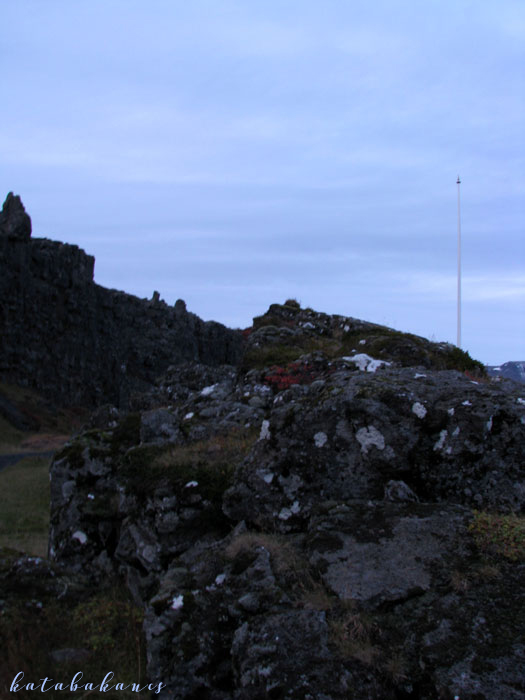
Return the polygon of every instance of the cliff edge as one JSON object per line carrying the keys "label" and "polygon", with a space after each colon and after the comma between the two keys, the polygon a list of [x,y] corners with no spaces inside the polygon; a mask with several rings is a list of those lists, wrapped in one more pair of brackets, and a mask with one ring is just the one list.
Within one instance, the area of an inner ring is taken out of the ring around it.
{"label": "cliff edge", "polygon": [[187,310],[181,299],[171,308],[155,294],[150,301],[97,285],[93,279],[95,259],[74,245],[31,237],[31,221],[19,197],[9,192],[0,216],[0,380],[14,382],[34,388],[58,404],[92,407],[106,403],[127,406],[134,392],[146,390],[170,365],[193,359],[209,365],[234,364],[241,358],[242,334],[215,322],[205,322]]}

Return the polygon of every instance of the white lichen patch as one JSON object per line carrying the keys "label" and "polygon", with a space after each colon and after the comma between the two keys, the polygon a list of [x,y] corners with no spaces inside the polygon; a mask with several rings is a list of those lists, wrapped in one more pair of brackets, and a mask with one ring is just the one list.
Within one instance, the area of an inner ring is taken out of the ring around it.
{"label": "white lichen patch", "polygon": [[392,363],[384,361],[375,359],[363,353],[359,353],[351,357],[347,356],[342,358],[343,360],[352,362],[356,364],[361,371],[365,371],[370,373],[374,373],[377,369],[383,365],[388,366]]}
{"label": "white lichen patch", "polygon": [[274,474],[271,472],[266,471],[262,470],[257,470],[257,475],[267,484],[271,484],[274,478]]}
{"label": "white lichen patch", "polygon": [[87,499],[88,498],[89,500],[93,500],[95,499],[95,495],[91,493],[88,493]]}
{"label": "white lichen patch", "polygon": [[426,416],[427,412],[427,410],[423,404],[419,402],[415,402],[412,407],[412,411],[418,418],[422,419]]}
{"label": "white lichen patch", "polygon": [[174,610],[177,610],[182,608],[184,603],[183,594],[176,596],[173,599],[170,607]]}
{"label": "white lichen patch", "polygon": [[220,573],[222,574],[217,575],[215,579],[215,584],[218,586],[222,585],[224,582],[226,578],[226,574],[224,573]]}
{"label": "white lichen patch", "polygon": [[466,400],[462,402],[462,405],[465,406],[472,406],[472,403],[468,400]]}
{"label": "white lichen patch", "polygon": [[525,399],[524,399],[520,397],[517,398],[517,403],[520,404],[525,405]]}
{"label": "white lichen patch", "polygon": [[441,450],[443,447],[448,434],[447,430],[443,430],[440,432],[440,436],[437,442],[434,444],[433,449],[434,451]]}
{"label": "white lichen patch", "polygon": [[449,408],[447,412],[449,414],[447,415],[453,416],[455,412],[455,410],[452,406],[451,408]]}
{"label": "white lichen patch", "polygon": [[364,427],[358,430],[356,434],[356,438],[361,445],[361,451],[365,454],[367,454],[370,447],[375,447],[380,450],[384,449],[385,445],[384,436],[373,426],[368,427]]}
{"label": "white lichen patch", "polygon": [[259,440],[263,440],[270,439],[271,435],[269,427],[270,427],[270,423],[269,420],[263,420],[262,422],[261,429],[259,437]]}
{"label": "white lichen patch", "polygon": [[194,413],[192,412],[190,412],[186,414],[185,415],[183,419],[184,420],[191,420],[192,417],[193,419]]}
{"label": "white lichen patch", "polygon": [[425,374],[420,373],[416,373],[414,376],[415,379],[422,378],[426,378],[427,375]]}
{"label": "white lichen patch", "polygon": [[190,481],[186,483],[184,488],[193,488],[198,486],[198,482],[196,481]]}
{"label": "white lichen patch", "polygon": [[78,530],[73,533],[72,538],[73,539],[79,541],[83,546],[87,541],[87,535],[83,532],[79,530]]}
{"label": "white lichen patch", "polygon": [[458,425],[453,432],[452,435],[453,437],[457,437],[459,435],[460,431],[460,429]]}
{"label": "white lichen patch", "polygon": [[317,432],[314,436],[314,438],[315,446],[319,448],[323,447],[326,443],[328,439],[326,434],[323,432]]}
{"label": "white lichen patch", "polygon": [[489,419],[486,424],[486,429],[489,433],[492,429],[493,421],[493,417],[492,414],[489,418]]}
{"label": "white lichen patch", "polygon": [[203,388],[201,392],[200,393],[201,396],[207,396],[211,395],[214,391],[217,385],[218,384],[214,384]]}

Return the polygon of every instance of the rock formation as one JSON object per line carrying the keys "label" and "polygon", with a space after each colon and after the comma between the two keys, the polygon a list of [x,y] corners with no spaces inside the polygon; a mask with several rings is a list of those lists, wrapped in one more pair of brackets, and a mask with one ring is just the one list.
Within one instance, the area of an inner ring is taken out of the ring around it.
{"label": "rock formation", "polygon": [[488,374],[493,377],[504,380],[508,379],[525,384],[525,362],[510,361],[498,366],[491,366],[487,367]]}
{"label": "rock formation", "polygon": [[[159,698],[246,700],[265,698],[382,699],[413,698],[525,698],[525,619],[523,521],[517,514],[525,512],[524,446],[525,400],[518,392],[490,382],[463,352],[349,318],[322,314],[287,304],[272,306],[250,332],[240,368],[183,364],[172,368],[142,400],[142,410],[125,414],[109,408],[95,413],[87,430],[56,456],[52,465],[51,557],[74,573],[88,573],[94,582],[113,577],[124,579],[135,600],[144,607],[149,676],[166,684]],[[468,372],[442,368],[450,363],[468,365]]]}
{"label": "rock formation", "polygon": [[94,259],[76,246],[43,239],[31,238],[31,221],[18,197],[9,192],[0,216],[0,379],[24,384],[39,391],[60,405],[96,406],[108,402],[126,407],[135,391],[142,391],[170,366],[184,360],[197,360],[207,364],[236,363],[241,353],[241,334],[214,322],[204,322],[186,309],[181,300],[171,308],[156,295],[149,302],[119,291],[104,289],[93,281]]}

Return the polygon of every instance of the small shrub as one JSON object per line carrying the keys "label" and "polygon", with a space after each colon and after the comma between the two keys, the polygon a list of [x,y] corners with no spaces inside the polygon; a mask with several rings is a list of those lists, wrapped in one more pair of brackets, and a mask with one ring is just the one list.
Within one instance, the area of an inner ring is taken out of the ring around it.
{"label": "small shrub", "polygon": [[490,554],[500,555],[512,561],[525,561],[525,517],[512,514],[508,515],[493,514],[475,511],[474,517],[469,526],[469,530],[473,536],[478,547]]}
{"label": "small shrub", "polygon": [[486,376],[486,370],[484,365],[480,362],[472,358],[467,351],[465,351],[455,346],[451,346],[447,351],[446,360],[446,369],[454,369],[465,372],[469,372],[478,378]]}
{"label": "small shrub", "polygon": [[270,368],[270,372],[264,377],[264,383],[278,391],[286,389],[295,384],[309,384],[317,378],[318,374],[310,364],[298,362],[291,362],[285,367],[275,365]]}

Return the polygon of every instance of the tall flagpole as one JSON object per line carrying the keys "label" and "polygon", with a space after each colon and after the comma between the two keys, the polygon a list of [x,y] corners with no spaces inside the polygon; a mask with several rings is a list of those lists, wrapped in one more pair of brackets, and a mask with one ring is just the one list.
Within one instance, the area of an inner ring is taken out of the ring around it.
{"label": "tall flagpole", "polygon": [[460,204],[460,187],[461,181],[458,174],[457,183],[457,206],[458,210],[457,217],[457,347],[461,349],[461,227]]}

